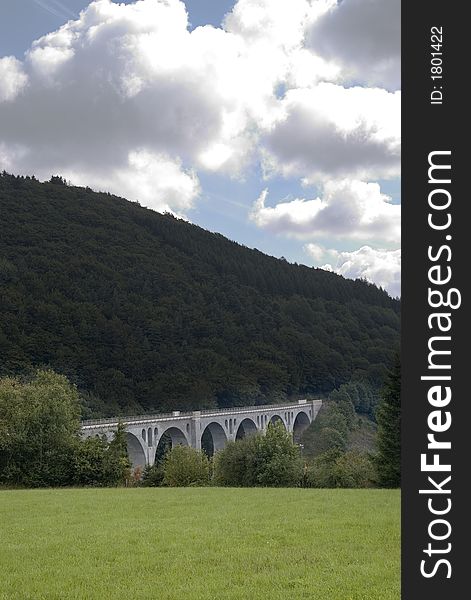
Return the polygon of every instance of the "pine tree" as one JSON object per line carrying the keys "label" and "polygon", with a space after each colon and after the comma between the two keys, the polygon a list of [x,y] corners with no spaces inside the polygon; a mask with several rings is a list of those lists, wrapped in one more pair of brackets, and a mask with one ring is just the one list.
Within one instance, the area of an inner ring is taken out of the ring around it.
{"label": "pine tree", "polygon": [[401,482],[401,401],[400,397],[401,385],[401,368],[399,355],[397,355],[394,365],[389,374],[382,393],[382,399],[377,412],[378,431],[377,442],[378,453],[375,458],[375,462],[378,475],[378,482],[380,486],[390,488],[399,487]]}

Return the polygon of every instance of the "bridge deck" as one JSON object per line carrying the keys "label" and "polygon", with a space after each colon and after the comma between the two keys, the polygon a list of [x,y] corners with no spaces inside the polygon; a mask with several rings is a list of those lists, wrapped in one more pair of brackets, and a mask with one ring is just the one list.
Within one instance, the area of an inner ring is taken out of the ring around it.
{"label": "bridge deck", "polygon": [[126,424],[152,423],[159,421],[186,419],[197,416],[206,417],[219,417],[227,415],[260,412],[288,410],[295,408],[305,404],[322,404],[322,399],[317,398],[308,400],[304,399],[289,403],[233,407],[221,409],[207,409],[192,411],[175,411],[168,413],[152,414],[136,416],[125,416],[117,418],[86,420],[82,421],[81,426],[82,429],[91,429],[109,426],[117,426],[119,422]]}

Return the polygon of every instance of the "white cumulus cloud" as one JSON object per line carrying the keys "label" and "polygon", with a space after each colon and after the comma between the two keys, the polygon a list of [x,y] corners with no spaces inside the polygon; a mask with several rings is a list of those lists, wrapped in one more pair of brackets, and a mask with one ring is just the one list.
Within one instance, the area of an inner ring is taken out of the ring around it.
{"label": "white cumulus cloud", "polygon": [[24,73],[21,62],[11,56],[0,58],[0,102],[11,101],[16,97],[27,84],[27,75]]}
{"label": "white cumulus cloud", "polygon": [[[95,0],[76,18],[32,43],[22,62],[12,57],[0,58],[0,167],[45,178],[58,173],[75,183],[87,184],[139,199],[158,210],[172,210],[180,214],[195,204],[200,188],[197,174],[204,171],[239,178],[262,163],[267,175],[275,173],[309,182],[326,182],[333,179],[370,179],[396,176],[399,171],[399,94],[371,88],[344,88],[344,52],[318,51],[312,43],[314,29],[344,9],[333,0],[238,0],[220,28],[205,26],[189,31],[185,4],[178,0],[141,0],[128,4]],[[298,201],[297,211],[311,212],[319,203],[313,201]],[[317,224],[328,230],[322,222],[332,202],[326,196]],[[359,222],[363,232],[367,230],[371,209]],[[382,217],[370,227],[377,231]]]}
{"label": "white cumulus cloud", "polygon": [[380,192],[380,186],[376,183],[369,183],[353,180],[327,181],[323,187],[322,196],[311,200],[297,199],[281,202],[272,207],[266,205],[268,191],[264,190],[253,206],[250,217],[257,226],[277,233],[305,238],[322,237],[333,237],[345,239],[371,240],[398,243],[400,239],[400,206],[391,203],[391,198]]}
{"label": "white cumulus cloud", "polygon": [[292,48],[300,45],[304,38],[307,19],[315,10],[316,16],[322,13],[326,8],[320,8],[323,3],[317,2],[311,3],[307,0],[291,0],[287,2],[283,0],[239,0],[235,5],[232,11],[225,18],[225,28],[229,31],[236,33],[245,39],[253,41],[271,41],[272,45],[281,45],[286,48]]}
{"label": "white cumulus cloud", "polygon": [[130,200],[138,201],[142,205],[162,212],[166,211],[171,212],[179,216],[184,216],[187,210],[191,208],[200,193],[200,187],[198,179],[193,171],[185,171],[179,162],[171,159],[165,155],[154,154],[142,150],[130,152],[126,166],[109,171],[105,174],[100,172],[70,172],[68,176],[78,185],[89,186],[97,190],[104,190],[124,197]]}
{"label": "white cumulus cloud", "polygon": [[400,94],[379,89],[358,87],[348,88],[329,83],[321,83],[313,88],[290,90],[283,99],[283,110],[278,119],[270,128],[265,137],[265,166],[268,172],[279,172],[286,176],[299,176],[308,182],[312,182],[337,177],[345,177],[361,179],[386,178],[400,175]]}
{"label": "white cumulus cloud", "polygon": [[401,249],[393,250],[374,249],[369,246],[364,246],[357,250],[350,252],[342,252],[336,253],[336,261],[332,264],[325,264],[321,268],[332,271],[352,279],[363,278],[387,290],[392,297],[399,297],[401,293],[401,280],[400,276],[401,264]]}
{"label": "white cumulus cloud", "polygon": [[326,253],[326,249],[322,246],[318,244],[313,243],[309,243],[305,245],[306,252],[313,258],[316,263],[320,262],[324,258]]}
{"label": "white cumulus cloud", "polygon": [[[252,134],[246,131],[251,116],[247,108],[253,95],[257,100],[272,87],[262,76],[256,86],[248,85],[246,94],[238,94],[237,89],[249,58],[247,53],[245,61],[237,59],[244,48],[235,36],[212,27],[199,28],[191,33],[187,29],[187,15],[184,4],[176,0],[142,0],[133,4],[116,4],[108,0],[97,0],[81,13],[79,18],[34,42],[22,63],[2,58],[1,67],[3,76],[0,86],[2,99],[12,99],[27,75],[30,83],[13,102],[2,103],[0,110],[0,144],[2,148],[2,162],[17,172],[29,172],[46,179],[53,173],[60,173],[75,183],[100,184],[115,192],[136,196],[156,208],[181,210],[182,205],[188,207],[199,189],[195,172],[196,168],[225,169],[236,174],[248,159]],[[151,181],[152,177],[163,177],[165,182]],[[252,102],[254,113],[263,109]]]}
{"label": "white cumulus cloud", "polygon": [[307,28],[307,46],[327,58],[331,58],[341,65],[345,78],[364,82],[370,85],[377,85],[391,89],[400,89],[400,29],[401,7],[400,0],[338,0]]}

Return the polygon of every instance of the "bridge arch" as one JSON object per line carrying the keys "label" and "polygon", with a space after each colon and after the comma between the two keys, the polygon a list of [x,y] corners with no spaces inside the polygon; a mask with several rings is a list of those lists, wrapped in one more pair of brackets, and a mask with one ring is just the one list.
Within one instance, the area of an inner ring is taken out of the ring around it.
{"label": "bridge arch", "polygon": [[128,456],[130,461],[133,468],[139,467],[144,468],[146,464],[146,457],[145,452],[139,438],[130,432],[126,432],[126,439]]}
{"label": "bridge arch", "polygon": [[[189,443],[184,431],[177,427],[172,426],[162,431],[162,432],[156,445],[155,456],[155,462],[162,460],[166,452],[170,449],[178,445],[188,446]],[[157,442],[157,437],[154,441]]]}
{"label": "bridge arch", "polygon": [[293,424],[293,439],[295,443],[299,443],[303,433],[309,426],[311,422],[308,416],[305,411],[300,411],[295,418]]}
{"label": "bridge arch", "polygon": [[254,421],[250,418],[244,418],[240,423],[237,429],[236,436],[236,440],[242,439],[248,435],[252,435],[256,433],[258,429]]}
{"label": "bridge arch", "polygon": [[274,424],[278,422],[281,422],[286,431],[286,427],[285,423],[280,415],[276,414],[270,418],[269,424]]}
{"label": "bridge arch", "polygon": [[201,437],[201,447],[210,457],[216,452],[224,448],[227,442],[227,437],[223,427],[218,422],[210,422],[205,428]]}

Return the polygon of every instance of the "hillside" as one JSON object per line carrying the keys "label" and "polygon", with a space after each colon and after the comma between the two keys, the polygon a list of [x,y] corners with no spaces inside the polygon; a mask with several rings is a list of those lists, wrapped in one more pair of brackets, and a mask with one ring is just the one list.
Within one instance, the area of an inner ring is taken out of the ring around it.
{"label": "hillside", "polygon": [[69,377],[84,392],[86,416],[274,402],[296,394],[324,394],[354,377],[378,386],[390,362],[399,338],[399,303],[368,282],[348,280],[328,272],[275,259],[169,215],[163,215],[111,195],[66,185],[58,178],[48,183],[3,174],[0,178],[0,375],[27,373],[34,367],[48,365]]}

